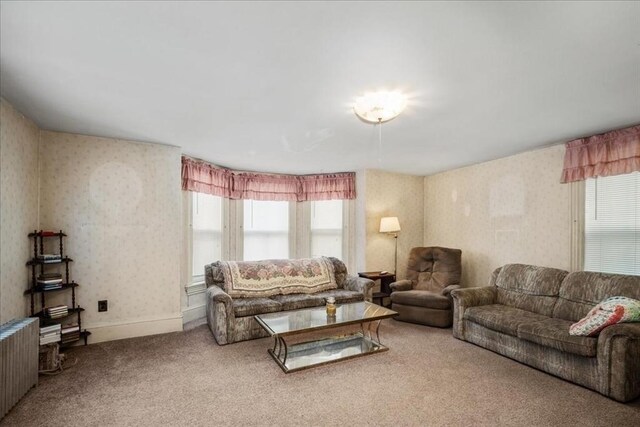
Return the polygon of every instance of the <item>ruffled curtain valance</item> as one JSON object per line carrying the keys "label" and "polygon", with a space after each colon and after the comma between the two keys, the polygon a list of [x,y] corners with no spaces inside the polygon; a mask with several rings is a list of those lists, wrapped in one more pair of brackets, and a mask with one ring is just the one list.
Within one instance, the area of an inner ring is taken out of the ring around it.
{"label": "ruffled curtain valance", "polygon": [[578,181],[593,177],[617,175],[640,171],[640,125],[630,127],[567,142],[561,181],[563,183]]}
{"label": "ruffled curtain valance", "polygon": [[356,199],[355,180],[355,173],[351,172],[330,174],[300,175],[273,174],[236,171],[218,167],[209,163],[183,156],[182,161],[182,190],[192,191],[215,195],[231,199],[246,199],[272,201],[304,201],[342,199]]}

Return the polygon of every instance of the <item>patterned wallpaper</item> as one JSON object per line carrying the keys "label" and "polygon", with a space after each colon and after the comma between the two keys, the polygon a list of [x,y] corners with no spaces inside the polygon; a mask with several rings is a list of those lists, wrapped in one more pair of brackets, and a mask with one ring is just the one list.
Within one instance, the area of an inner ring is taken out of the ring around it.
{"label": "patterned wallpaper", "polygon": [[31,255],[31,248],[27,234],[38,227],[38,154],[39,130],[37,126],[18,112],[4,100],[0,100],[0,163],[1,187],[0,222],[0,324],[17,317],[21,317],[27,314],[27,298],[22,294],[28,286],[29,275],[25,264]]}
{"label": "patterned wallpaper", "polygon": [[498,266],[515,262],[569,269],[571,256],[571,199],[570,186],[559,182],[563,163],[564,145],[556,145],[551,147],[425,177],[425,215],[424,238],[425,246],[436,245],[458,248],[462,250],[464,286],[487,286],[491,272]]}
{"label": "patterned wallpaper", "polygon": [[422,246],[424,217],[423,204],[423,177],[385,172],[377,170],[365,170],[366,247],[365,254],[367,271],[394,270],[394,257],[395,247],[394,238],[387,235],[379,233],[380,218],[387,216],[397,216],[402,230],[398,237],[398,278],[404,278],[406,271],[406,266],[409,252],[412,247]]}
{"label": "patterned wallpaper", "polygon": [[[107,325],[157,319],[180,315],[180,258],[182,254],[181,226],[180,149],[176,147],[70,134],[43,131],[41,135],[41,183],[40,222],[43,229],[63,229],[70,236],[66,239],[67,254],[76,261],[72,264],[72,278],[81,284],[78,293],[79,302],[86,310],[83,320],[88,329],[93,325]],[[109,300],[109,311],[98,313],[97,300]]]}

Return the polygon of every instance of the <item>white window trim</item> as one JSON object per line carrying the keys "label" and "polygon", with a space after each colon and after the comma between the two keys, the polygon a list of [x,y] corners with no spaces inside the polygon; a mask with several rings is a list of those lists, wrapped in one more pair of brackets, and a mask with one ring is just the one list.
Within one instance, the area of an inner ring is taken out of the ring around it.
{"label": "white window trim", "polygon": [[571,201],[571,266],[570,264],[571,271],[581,271],[584,269],[585,229],[585,193],[586,189],[584,180],[570,183]]}

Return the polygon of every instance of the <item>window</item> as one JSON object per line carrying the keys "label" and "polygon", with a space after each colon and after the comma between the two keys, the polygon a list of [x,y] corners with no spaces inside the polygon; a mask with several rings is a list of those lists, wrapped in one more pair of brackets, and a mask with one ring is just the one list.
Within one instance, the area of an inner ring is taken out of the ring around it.
{"label": "window", "polygon": [[585,190],[585,217],[584,270],[625,274],[640,275],[640,173],[635,173],[587,180]]}
{"label": "window", "polygon": [[342,259],[343,245],[343,200],[329,200],[327,201],[312,201],[310,207],[310,253],[311,257],[326,256],[331,256]]}
{"label": "window", "polygon": [[192,200],[192,277],[193,281],[203,280],[205,265],[222,258],[222,229],[223,225],[222,204],[222,197],[198,193],[193,193]]}
{"label": "window", "polygon": [[243,211],[244,220],[243,259],[247,261],[278,258],[289,258],[289,202],[275,201],[262,201],[244,200]]}
{"label": "window", "polygon": [[350,225],[356,218],[350,201],[336,200],[303,202],[235,200],[190,191],[185,197],[185,209],[192,211],[185,217],[189,225],[186,251],[189,258],[185,264],[192,271],[185,273],[185,278],[190,277],[189,289],[201,290],[204,279],[204,266],[218,260],[244,260],[248,261],[279,258],[302,258],[322,256],[333,256],[342,260],[352,269],[349,262],[354,260],[353,252],[354,230]]}

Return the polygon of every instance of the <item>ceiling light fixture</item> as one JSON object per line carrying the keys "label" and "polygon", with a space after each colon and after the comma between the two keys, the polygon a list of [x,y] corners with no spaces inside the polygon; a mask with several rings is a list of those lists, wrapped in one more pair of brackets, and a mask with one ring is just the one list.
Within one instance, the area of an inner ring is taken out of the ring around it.
{"label": "ceiling light fixture", "polygon": [[395,118],[404,110],[407,104],[406,96],[397,91],[379,91],[365,93],[364,95],[356,98],[353,108],[356,115],[362,120],[369,123],[377,124],[379,128],[378,149],[378,165],[382,166],[382,123],[386,122]]}
{"label": "ceiling light fixture", "polygon": [[405,108],[407,103],[406,98],[403,94],[397,91],[366,92],[363,96],[357,97],[353,108],[356,115],[364,121],[377,124],[389,121],[398,116]]}

